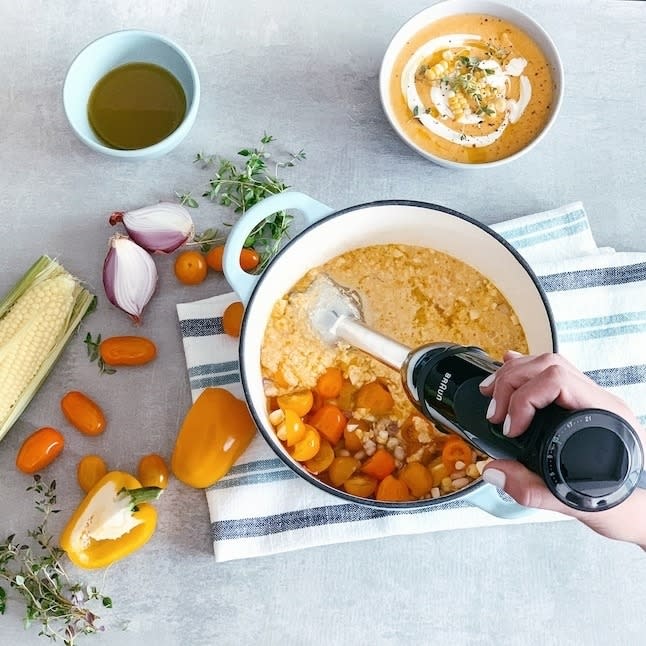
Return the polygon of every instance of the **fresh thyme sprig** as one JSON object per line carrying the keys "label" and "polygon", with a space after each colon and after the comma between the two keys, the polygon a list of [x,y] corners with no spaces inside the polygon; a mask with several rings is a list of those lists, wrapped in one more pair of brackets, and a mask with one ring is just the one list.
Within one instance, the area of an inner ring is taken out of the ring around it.
{"label": "fresh thyme sprig", "polygon": [[[196,155],[194,162],[201,164],[203,168],[215,167],[216,169],[203,196],[211,201],[232,209],[234,213],[241,215],[267,196],[282,192],[290,188],[278,176],[280,170],[293,167],[299,162],[306,159],[306,153],[302,150],[288,155],[286,159],[274,160],[267,147],[276,141],[274,137],[265,133],[261,138],[259,146],[239,150],[238,155],[245,159],[243,163],[202,153]],[[260,222],[250,233],[245,242],[245,246],[254,248],[261,256],[261,261],[256,271],[261,272],[277,252],[288,234],[292,216],[283,211],[278,211]],[[177,196],[190,206],[189,200],[194,200],[189,193],[181,193]]]}
{"label": "fresh thyme sprig", "polygon": [[100,354],[101,334],[97,335],[96,339],[93,339],[91,333],[88,332],[84,340],[90,362],[97,361],[97,366],[98,364],[100,374],[114,374],[117,370],[111,367],[106,364]]}
{"label": "fresh thyme sprig", "polygon": [[[51,515],[60,512],[54,508],[56,501],[56,480],[46,486],[39,475],[34,475],[34,483],[26,489],[34,493],[36,510],[43,515],[41,521],[36,528],[27,532],[29,541],[25,542],[16,539],[15,533],[9,536],[0,545],[0,583],[8,585],[25,604],[24,624],[27,628],[33,623],[40,623],[40,634],[54,641],[59,640],[67,646],[73,646],[79,636],[95,633],[105,628],[96,622],[100,619],[88,605],[95,601],[106,608],[112,608],[112,601],[93,586],[85,586],[71,580],[64,569],[62,562],[64,551],[55,545],[48,528],[48,521]],[[4,614],[9,596],[6,588],[0,585],[0,614]]]}

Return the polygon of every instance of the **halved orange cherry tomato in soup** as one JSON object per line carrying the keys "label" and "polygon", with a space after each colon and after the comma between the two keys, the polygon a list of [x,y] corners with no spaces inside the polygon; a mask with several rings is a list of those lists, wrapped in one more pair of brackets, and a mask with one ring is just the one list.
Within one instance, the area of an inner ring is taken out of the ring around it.
{"label": "halved orange cherry tomato in soup", "polygon": [[433,479],[428,469],[421,462],[411,462],[404,466],[399,475],[400,479],[404,481],[413,495],[418,498],[422,496],[426,495],[430,492],[433,485]]}
{"label": "halved orange cherry tomato in soup", "polygon": [[348,494],[366,498],[371,496],[377,488],[378,482],[375,478],[364,474],[354,474],[343,483],[343,487]]}
{"label": "halved orange cherry tomato in soup", "polygon": [[303,417],[311,410],[314,400],[313,394],[311,390],[302,390],[292,393],[278,396],[276,399],[279,407],[284,410],[290,409],[297,413],[299,416]]}
{"label": "halved orange cherry tomato in soup", "polygon": [[306,425],[298,414],[291,409],[288,408],[284,410],[284,419],[283,423],[285,430],[285,434],[287,446],[291,447],[295,445],[299,442],[304,439],[307,431]]}
{"label": "halved orange cherry tomato in soup", "polygon": [[358,408],[364,408],[369,410],[375,415],[384,415],[390,412],[394,405],[394,400],[391,394],[385,385],[378,381],[372,381],[360,387],[355,396],[355,406]]}
{"label": "halved orange cherry tomato in soup", "polygon": [[331,464],[335,457],[334,451],[330,443],[325,438],[321,438],[319,451],[317,453],[312,459],[308,460],[304,463],[306,468],[313,474],[317,475],[325,471]]}
{"label": "halved orange cherry tomato in soup", "polygon": [[292,457],[299,462],[304,462],[315,457],[320,448],[321,439],[317,430],[313,427],[305,424],[306,432],[302,440],[296,443],[289,451]]}
{"label": "halved orange cherry tomato in soup", "polygon": [[33,474],[47,466],[54,461],[64,448],[64,438],[60,431],[51,427],[42,427],[27,437],[22,444],[16,458],[16,465],[19,470],[27,474]]}
{"label": "halved orange cherry tomato in soup", "polygon": [[68,421],[83,434],[91,436],[95,436],[100,434],[105,430],[106,424],[106,419],[104,414],[100,407],[91,399],[86,395],[79,391],[70,391],[64,395],[61,401],[61,409]]}
{"label": "halved orange cherry tomato in soup", "polygon": [[360,462],[353,457],[347,456],[336,456],[328,469],[328,475],[331,482],[334,486],[339,487],[345,483],[360,467]]}

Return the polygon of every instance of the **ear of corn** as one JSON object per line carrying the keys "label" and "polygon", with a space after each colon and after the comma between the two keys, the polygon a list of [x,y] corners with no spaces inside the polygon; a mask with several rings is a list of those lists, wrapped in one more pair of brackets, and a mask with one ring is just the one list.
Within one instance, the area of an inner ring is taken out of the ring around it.
{"label": "ear of corn", "polygon": [[94,296],[57,262],[43,255],[25,274],[22,278],[0,303],[0,439],[5,435],[29,403],[51,370],[73,332],[94,303]]}

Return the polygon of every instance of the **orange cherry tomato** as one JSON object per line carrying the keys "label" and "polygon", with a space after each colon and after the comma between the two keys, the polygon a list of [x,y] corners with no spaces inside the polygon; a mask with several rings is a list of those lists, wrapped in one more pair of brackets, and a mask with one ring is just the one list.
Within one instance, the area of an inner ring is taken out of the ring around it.
{"label": "orange cherry tomato", "polygon": [[314,458],[320,449],[320,443],[321,439],[317,430],[313,427],[309,425],[305,425],[306,431],[304,438],[295,444],[289,451],[292,457],[299,462],[304,462],[313,458]]}
{"label": "orange cherry tomato", "polygon": [[136,336],[117,336],[104,339],[100,344],[99,349],[100,355],[104,362],[109,365],[129,366],[140,365],[150,362],[156,357],[157,351],[155,344],[146,337]]}
{"label": "orange cherry tomato", "polygon": [[376,496],[376,500],[398,502],[411,500],[410,492],[405,482],[391,475],[389,475],[381,481],[377,487]]}
{"label": "orange cherry tomato", "polygon": [[100,479],[107,474],[108,470],[105,462],[99,455],[87,455],[80,460],[77,467],[77,480],[81,488],[85,493],[89,492]]}
{"label": "orange cherry tomato", "polygon": [[321,438],[319,451],[317,453],[313,458],[305,462],[305,467],[313,474],[317,475],[325,471],[331,464],[335,457],[334,451],[330,443],[325,438]]}
{"label": "orange cherry tomato", "polygon": [[336,406],[328,403],[324,405],[309,417],[308,423],[315,427],[333,446],[337,444],[343,433],[343,431],[347,424],[347,419],[340,409]]}
{"label": "orange cherry tomato", "polygon": [[354,474],[343,483],[343,487],[347,493],[360,497],[368,498],[373,495],[377,487],[378,483],[377,479],[367,475],[361,474]]}
{"label": "orange cherry tomato", "polygon": [[215,271],[223,271],[223,260],[224,246],[220,245],[212,248],[206,253],[205,259],[208,266]]}
{"label": "orange cherry tomato", "polygon": [[167,487],[169,478],[169,470],[163,458],[157,454],[148,454],[141,458],[138,465],[137,478],[143,487],[158,487],[164,489]]}
{"label": "orange cherry tomato", "polygon": [[392,473],[396,467],[394,458],[389,451],[383,448],[379,448],[372,456],[368,458],[361,468],[361,471],[366,474],[374,477],[379,480],[382,480]]}
{"label": "orange cherry tomato", "polygon": [[230,336],[235,337],[239,337],[240,335],[242,320],[244,312],[244,307],[242,302],[236,301],[238,302],[231,303],[225,310],[222,317],[222,324],[224,332]]}
{"label": "orange cherry tomato", "polygon": [[63,413],[69,422],[82,433],[86,435],[93,436],[99,435],[105,430],[106,424],[106,419],[104,414],[100,407],[84,393],[77,391],[70,391],[64,395],[61,401],[61,408]]}
{"label": "orange cherry tomato", "polygon": [[[240,255],[240,267],[245,271],[251,271],[257,267],[260,261],[260,255],[252,247],[242,248]],[[224,245],[212,247],[206,255],[206,261],[208,266],[215,271],[223,271],[223,261]]]}
{"label": "orange cherry tomato", "polygon": [[301,417],[305,416],[311,410],[314,400],[313,394],[311,390],[302,390],[290,394],[278,396],[277,399],[278,406],[283,410],[290,409],[297,413]]}
{"label": "orange cherry tomato", "polygon": [[175,261],[174,268],[174,272],[177,278],[181,283],[189,285],[195,285],[201,283],[206,277],[208,269],[205,257],[201,252],[194,250],[189,250],[178,254]]}
{"label": "orange cherry tomato", "polygon": [[324,399],[334,399],[340,395],[343,384],[343,374],[339,368],[330,367],[317,379],[316,389]]}
{"label": "orange cherry tomato", "polygon": [[248,272],[254,270],[258,265],[260,261],[260,255],[252,248],[248,247],[242,249],[240,255],[240,265],[243,270]]}
{"label": "orange cherry tomato", "polygon": [[328,469],[328,475],[332,484],[336,487],[342,486],[360,467],[360,462],[355,458],[348,456],[336,456]]}
{"label": "orange cherry tomato", "polygon": [[42,427],[27,437],[22,444],[18,452],[16,459],[16,465],[19,470],[27,474],[33,474],[47,466],[60,454],[64,447],[64,437],[58,430],[50,427]]}
{"label": "orange cherry tomato", "polygon": [[413,495],[418,498],[429,493],[433,485],[433,478],[427,468],[421,462],[412,462],[405,465],[399,475],[400,479],[405,482]]}
{"label": "orange cherry tomato", "polygon": [[465,465],[472,463],[472,448],[463,440],[457,436],[451,436],[446,441],[442,450],[442,462],[449,473],[453,473],[456,469],[455,465],[457,461],[462,461]]}
{"label": "orange cherry tomato", "polygon": [[378,381],[374,381],[366,384],[359,388],[355,396],[355,404],[356,408],[364,408],[369,410],[376,415],[384,415],[390,412],[394,405],[394,399],[384,384]]}
{"label": "orange cherry tomato", "polygon": [[298,414],[294,411],[290,409],[285,409],[284,412],[285,417],[282,426],[284,426],[286,435],[286,443],[288,447],[292,447],[305,438],[307,430],[306,425]]}
{"label": "orange cherry tomato", "polygon": [[[359,437],[354,428],[355,426],[363,431],[368,430],[368,424],[363,420],[350,420],[343,432],[345,448],[352,453],[355,453],[364,449],[362,441]],[[353,430],[349,430],[351,426]]]}

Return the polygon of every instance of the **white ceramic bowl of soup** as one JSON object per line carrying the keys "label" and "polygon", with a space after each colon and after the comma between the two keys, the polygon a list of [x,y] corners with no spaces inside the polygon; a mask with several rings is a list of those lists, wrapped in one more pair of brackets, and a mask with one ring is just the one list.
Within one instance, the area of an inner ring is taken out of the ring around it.
{"label": "white ceramic bowl of soup", "polygon": [[[549,304],[537,278],[522,257],[501,237],[488,227],[471,218],[444,207],[426,203],[401,200],[373,202],[336,211],[302,193],[287,192],[264,199],[240,218],[228,235],[223,258],[223,269],[226,278],[245,305],[239,348],[241,380],[249,409],[264,438],[281,459],[301,477],[312,485],[347,501],[382,508],[418,508],[460,500],[476,505],[497,516],[512,517],[530,512],[479,479],[461,490],[438,498],[405,502],[382,502],[350,495],[324,483],[291,457],[278,438],[269,418],[261,362],[261,352],[264,334],[274,306],[307,272],[348,251],[369,245],[396,244],[423,246],[446,253],[468,264],[493,282],[511,305],[524,329],[530,353],[554,352],[557,348],[555,328]],[[239,265],[240,251],[251,230],[263,219],[273,213],[285,209],[299,210],[309,225],[283,248],[260,275],[247,274]],[[397,295],[391,295],[394,308]]]}
{"label": "white ceramic bowl of soup", "polygon": [[[169,38],[153,32],[133,29],[119,31],[107,34],[90,43],[73,60],[67,72],[63,88],[63,107],[70,126],[77,137],[91,149],[109,156],[133,160],[156,158],[169,152],[181,143],[195,123],[200,99],[200,79],[194,64],[185,50]],[[154,144],[135,149],[122,149],[111,147],[101,140],[91,125],[88,113],[90,95],[98,82],[114,69],[131,63],[147,63],[166,69],[181,85],[186,101],[186,110],[180,124],[166,137]]]}
{"label": "white ceramic bowl of soup", "polygon": [[[487,0],[442,0],[413,16],[397,32],[388,46],[381,65],[379,83],[382,106],[391,125],[404,142],[421,155],[441,166],[470,169],[498,166],[516,159],[536,146],[548,132],[557,117],[563,97],[563,67],[557,48],[548,34],[534,19],[518,9]],[[455,105],[451,94],[467,98],[466,114],[461,114],[465,106]],[[482,89],[489,95],[483,99]],[[473,83],[476,74],[482,76]]]}

